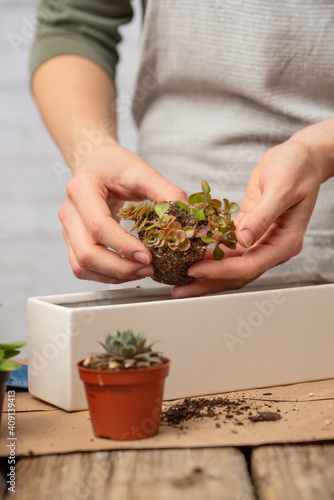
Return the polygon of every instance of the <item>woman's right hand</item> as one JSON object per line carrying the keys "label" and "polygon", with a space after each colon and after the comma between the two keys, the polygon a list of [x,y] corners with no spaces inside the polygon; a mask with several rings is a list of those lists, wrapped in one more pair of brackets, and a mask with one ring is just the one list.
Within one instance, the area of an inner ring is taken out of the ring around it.
{"label": "woman's right hand", "polygon": [[152,255],[139,239],[130,234],[118,224],[117,213],[125,201],[139,201],[148,199],[158,201],[187,200],[185,192],[167,180],[139,157],[113,142],[99,146],[75,168],[75,176],[68,182],[66,199],[59,211],[59,217],[63,227],[63,232],[68,248],[69,259],[75,276],[81,279],[92,280],[107,283],[120,283],[125,281],[134,280],[153,275],[153,267],[150,263]]}

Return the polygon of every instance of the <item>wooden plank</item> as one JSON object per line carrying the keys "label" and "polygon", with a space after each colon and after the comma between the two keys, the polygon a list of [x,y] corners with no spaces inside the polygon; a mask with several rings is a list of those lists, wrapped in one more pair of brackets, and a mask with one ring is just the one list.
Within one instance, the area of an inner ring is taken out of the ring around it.
{"label": "wooden plank", "polygon": [[7,489],[6,479],[5,479],[4,475],[3,475],[0,470],[0,500],[2,500],[4,496]]}
{"label": "wooden plank", "polygon": [[105,452],[79,453],[68,455],[57,455],[20,459],[17,468],[17,498],[24,500],[39,498],[46,500],[60,499],[67,500],[81,499],[146,500],[151,498],[155,500],[188,500],[233,500],[237,499],[251,500],[255,499],[244,456],[239,450],[232,448],[209,448],[211,449],[136,450]]}
{"label": "wooden plank", "polygon": [[251,460],[251,470],[259,500],[312,500],[316,499],[323,500],[334,500],[334,443],[325,443],[322,444],[288,445],[262,446],[252,451]]}
{"label": "wooden plank", "polygon": [[0,500],[2,500],[4,497],[7,490],[7,480],[6,475],[8,471],[8,457],[0,457]]}

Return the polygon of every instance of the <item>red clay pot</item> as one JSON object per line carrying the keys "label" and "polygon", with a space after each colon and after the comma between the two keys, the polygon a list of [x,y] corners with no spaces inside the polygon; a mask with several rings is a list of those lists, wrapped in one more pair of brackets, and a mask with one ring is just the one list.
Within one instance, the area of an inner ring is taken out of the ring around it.
{"label": "red clay pot", "polygon": [[122,370],[99,370],[82,367],[83,360],[77,363],[80,377],[84,382],[91,418],[94,433],[96,437],[103,437],[118,440],[134,440],[146,438],[153,436],[158,432],[160,421],[164,384],[165,379],[168,375],[170,362],[169,358],[164,358],[166,363],[154,367]]}

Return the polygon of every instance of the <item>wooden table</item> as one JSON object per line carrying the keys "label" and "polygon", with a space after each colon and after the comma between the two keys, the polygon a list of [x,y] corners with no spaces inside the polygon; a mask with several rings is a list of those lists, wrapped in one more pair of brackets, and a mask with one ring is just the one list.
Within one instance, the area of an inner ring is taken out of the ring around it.
{"label": "wooden table", "polygon": [[15,495],[7,491],[5,475],[7,459],[1,459],[0,492],[0,499],[83,500],[107,499],[118,500],[188,500],[209,500],[213,499],[248,500],[334,500],[334,441],[324,443],[292,445],[268,445],[256,447],[234,448],[167,449],[90,452],[22,458],[17,461]]}

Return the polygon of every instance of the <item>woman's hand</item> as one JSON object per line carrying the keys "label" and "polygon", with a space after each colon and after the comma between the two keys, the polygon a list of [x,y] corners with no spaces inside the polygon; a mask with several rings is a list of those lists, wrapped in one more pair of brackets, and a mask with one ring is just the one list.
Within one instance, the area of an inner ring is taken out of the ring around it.
{"label": "woman's hand", "polygon": [[148,199],[157,201],[172,200],[186,200],[186,195],[182,190],[165,179],[139,157],[115,143],[97,147],[90,156],[85,158],[81,164],[76,166],[75,175],[68,184],[66,199],[59,212],[59,217],[63,225],[63,232],[68,248],[69,259],[74,273],[78,278],[109,283],[118,283],[130,280],[134,280],[153,275],[153,267],[150,263],[152,258],[151,253],[138,238],[131,235],[118,224],[116,214],[125,201],[136,201]]}
{"label": "woman's hand", "polygon": [[[116,215],[123,202],[149,199],[158,201],[186,199],[185,193],[180,189],[166,180],[136,155],[119,146],[117,139],[116,94],[113,82],[104,70],[94,62],[81,56],[65,55],[52,58],[43,63],[35,72],[32,83],[33,92],[42,116],[49,130],[74,174],[73,179],[68,183],[66,199],[58,214],[63,225],[63,233],[67,243],[70,262],[74,273],[79,278],[109,283],[117,283],[152,275],[151,253],[138,239],[131,235],[118,224]],[[83,156],[78,153],[81,142],[87,143],[87,133],[96,136],[96,140],[88,141],[90,153]]]}
{"label": "woman's hand", "polygon": [[225,250],[225,257],[220,261],[213,261],[211,250],[207,255],[205,260],[190,267],[188,274],[195,278],[189,285],[173,288],[173,298],[195,296],[235,288],[240,288],[256,278],[269,269],[290,259],[302,250],[305,232],[316,202],[320,184],[330,176],[328,156],[324,155],[324,148],[314,149],[312,139],[321,135],[315,125],[293,136],[286,142],[269,150],[263,157],[254,170],[250,178],[240,213],[236,220],[237,229],[236,234],[239,243],[236,250]]}

